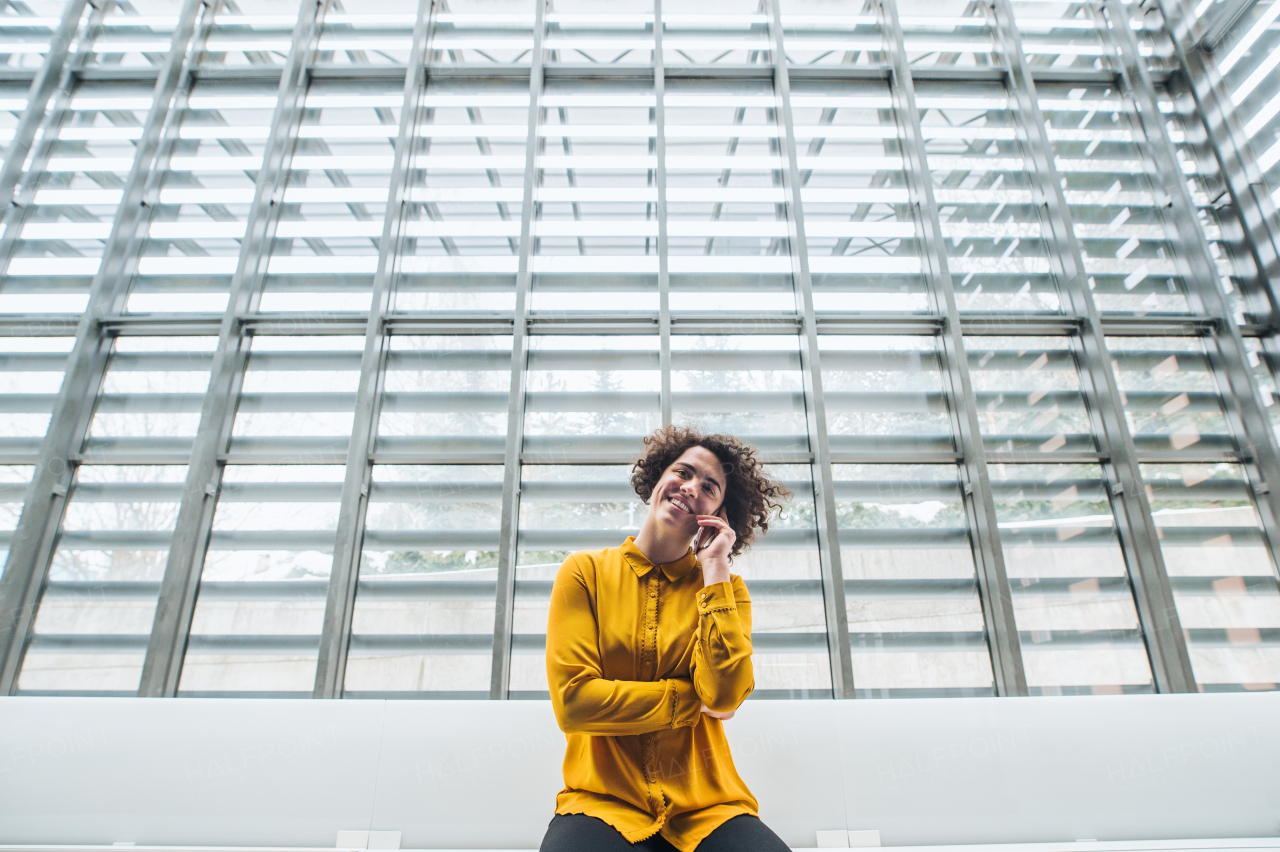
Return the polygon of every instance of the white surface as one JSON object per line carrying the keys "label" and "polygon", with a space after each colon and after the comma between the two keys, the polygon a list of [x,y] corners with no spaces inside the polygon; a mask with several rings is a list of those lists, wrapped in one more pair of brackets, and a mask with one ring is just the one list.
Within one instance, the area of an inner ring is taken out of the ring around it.
{"label": "white surface", "polygon": [[856,848],[879,847],[881,844],[879,831],[874,829],[867,830],[849,831],[847,833],[848,846]]}
{"label": "white surface", "polygon": [[[554,808],[564,743],[547,702],[438,702],[0,698],[0,843],[219,846],[333,847],[338,830],[401,831],[403,848],[536,849]],[[1228,848],[1222,841],[1186,841],[1173,838],[1268,838],[1280,831],[1280,693],[826,702],[749,701],[727,727],[737,767],[760,801],[762,818],[792,846],[813,848],[818,829],[878,830],[886,846],[1050,842],[1048,846],[1001,847],[1006,852],[1070,852]],[[1275,840],[1240,840],[1235,847],[1280,848]],[[1156,845],[1115,843],[1156,838]],[[1100,838],[1104,843],[1075,843],[1076,838]]]}
{"label": "white surface", "polygon": [[840,830],[820,830],[816,831],[816,842],[817,848],[848,848],[849,842],[848,832],[842,829]]}

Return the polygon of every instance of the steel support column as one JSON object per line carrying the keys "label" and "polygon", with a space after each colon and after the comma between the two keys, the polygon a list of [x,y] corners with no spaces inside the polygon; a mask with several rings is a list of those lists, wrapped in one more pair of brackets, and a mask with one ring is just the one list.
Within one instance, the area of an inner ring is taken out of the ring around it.
{"label": "steel support column", "polygon": [[535,187],[537,180],[537,161],[540,145],[538,129],[540,123],[544,57],[545,17],[548,0],[536,0],[530,75],[530,95],[517,279],[516,284],[507,431],[504,455],[503,497],[500,525],[500,545],[496,589],[494,637],[490,693],[491,699],[507,699],[509,695],[514,616],[521,476],[528,338],[529,303],[532,283],[531,261]]}
{"label": "steel support column", "polygon": [[1103,11],[1110,26],[1107,32],[1118,59],[1127,94],[1134,101],[1137,129],[1145,138],[1146,144],[1137,146],[1149,159],[1156,175],[1177,178],[1153,181],[1156,197],[1170,219],[1177,236],[1179,260],[1185,267],[1189,302],[1192,309],[1212,318],[1217,326],[1205,349],[1222,392],[1224,410],[1244,458],[1243,466],[1253,488],[1256,505],[1273,554],[1280,552],[1280,511],[1273,489],[1280,487],[1280,450],[1268,416],[1261,406],[1261,396],[1248,364],[1248,356],[1235,318],[1218,284],[1218,271],[1197,218],[1195,204],[1184,180],[1174,146],[1158,107],[1152,78],[1139,55],[1124,6],[1117,0],[1104,0]]}
{"label": "steel support column", "polygon": [[228,444],[250,340],[243,327],[243,319],[257,308],[287,176],[289,154],[302,111],[308,82],[307,65],[315,50],[326,5],[315,0],[302,0],[290,50],[280,77],[277,100],[236,269],[230,284],[230,297],[220,325],[219,338],[190,459],[143,669],[139,695],[156,697],[176,695],[223,471],[219,456]]}
{"label": "steel support column", "polygon": [[1133,440],[1124,416],[1124,407],[1097,309],[1088,286],[1084,262],[1034,84],[1009,0],[991,0],[996,45],[1010,77],[1010,94],[1016,105],[1015,115],[1026,137],[1025,152],[1029,172],[1037,177],[1032,189],[1044,222],[1051,267],[1072,312],[1082,325],[1074,341],[1081,368],[1084,393],[1095,435],[1109,461],[1104,464],[1119,537],[1157,690],[1161,692],[1190,692],[1196,689],[1184,635],[1179,622]]}
{"label": "steel support column", "polygon": [[805,230],[795,131],[790,100],[789,78],[779,0],[769,0],[775,95],[777,102],[777,123],[782,129],[783,183],[786,190],[790,252],[797,313],[801,319],[800,350],[809,445],[813,456],[811,469],[832,692],[836,699],[855,698],[846,598],[842,568],[832,465],[821,370],[819,345]]}
{"label": "steel support column", "polygon": [[392,308],[397,262],[401,254],[405,202],[420,104],[427,79],[425,61],[435,4],[432,0],[419,0],[388,194],[361,367],[352,434],[349,445],[313,695],[317,698],[338,698],[342,694],[361,559],[363,534],[371,484],[370,457],[376,437],[387,344],[385,321]]}
{"label": "steel support column", "polygon": [[663,51],[663,23],[662,0],[653,0],[654,33],[655,157],[655,181],[657,192],[656,215],[658,226],[657,248],[659,263],[658,283],[660,348],[659,352],[661,421],[664,426],[671,424],[673,416],[671,385],[671,326],[669,260],[669,230],[667,212],[667,190],[665,132],[665,59]]}
{"label": "steel support column", "polygon": [[[188,46],[203,8],[201,0],[187,0],[180,14],[169,53],[157,79],[152,100],[104,249],[99,270],[90,284],[88,305],[78,324],[75,342],[40,451],[0,586],[0,696],[14,691],[72,484],[78,454],[89,425],[114,339],[101,326],[102,317],[119,313],[127,286],[122,257],[132,243],[144,194],[183,68],[189,63]],[[40,175],[34,168],[28,180],[34,189]],[[69,90],[59,97],[69,99]],[[79,55],[87,53],[87,43]]]}
{"label": "steel support column", "polygon": [[940,334],[944,369],[953,423],[962,457],[963,501],[970,529],[979,592],[987,631],[996,691],[1000,695],[1027,695],[1027,685],[986,461],[986,455],[973,402],[974,397],[958,310],[950,274],[914,90],[895,0],[879,0],[886,51],[890,61],[890,89],[902,139],[909,192],[916,214],[921,241],[925,275],[934,309],[943,316],[945,325]]}
{"label": "steel support column", "polygon": [[68,0],[57,28],[51,37],[49,49],[42,66],[33,79],[28,95],[26,107],[14,131],[13,139],[5,150],[3,164],[0,168],[0,209],[8,207],[23,171],[23,167],[38,130],[45,117],[48,101],[58,87],[67,84],[63,73],[72,43],[80,26],[87,0]]}

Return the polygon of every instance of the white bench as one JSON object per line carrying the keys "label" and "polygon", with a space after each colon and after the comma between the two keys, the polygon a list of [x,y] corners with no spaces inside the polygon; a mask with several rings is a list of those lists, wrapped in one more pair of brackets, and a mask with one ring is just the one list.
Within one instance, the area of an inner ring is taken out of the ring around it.
{"label": "white bench", "polygon": [[[564,744],[547,702],[0,698],[0,843],[13,847],[130,843],[142,846],[333,847],[339,830],[399,831],[403,849],[536,849],[553,810]],[[1052,843],[1051,850],[1277,847],[1275,840],[1148,845],[1113,842],[1214,838],[1274,838],[1280,829],[1280,693],[1205,695],[855,701],[749,701],[727,726],[739,771],[760,799],[762,818],[794,847],[813,847],[817,830],[878,830],[884,845]]]}

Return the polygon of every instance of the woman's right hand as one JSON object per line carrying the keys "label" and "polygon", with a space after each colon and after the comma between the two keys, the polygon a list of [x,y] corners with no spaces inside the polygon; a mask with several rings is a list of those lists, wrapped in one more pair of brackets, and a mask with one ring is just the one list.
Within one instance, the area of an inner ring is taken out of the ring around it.
{"label": "woman's right hand", "polygon": [[735,715],[736,711],[721,712],[713,711],[704,704],[700,707],[702,713],[716,719],[723,721],[730,719]]}

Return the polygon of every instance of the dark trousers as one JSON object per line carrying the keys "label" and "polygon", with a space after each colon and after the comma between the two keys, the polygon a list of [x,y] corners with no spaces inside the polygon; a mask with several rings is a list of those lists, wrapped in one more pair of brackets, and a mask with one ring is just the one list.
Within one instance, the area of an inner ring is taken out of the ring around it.
{"label": "dark trousers", "polygon": [[[615,828],[600,819],[582,814],[556,814],[551,822],[540,848],[540,852],[667,852],[679,851],[659,834],[634,844],[629,843]],[[789,852],[789,847],[757,817],[745,814],[727,820],[699,843],[696,852]]]}

